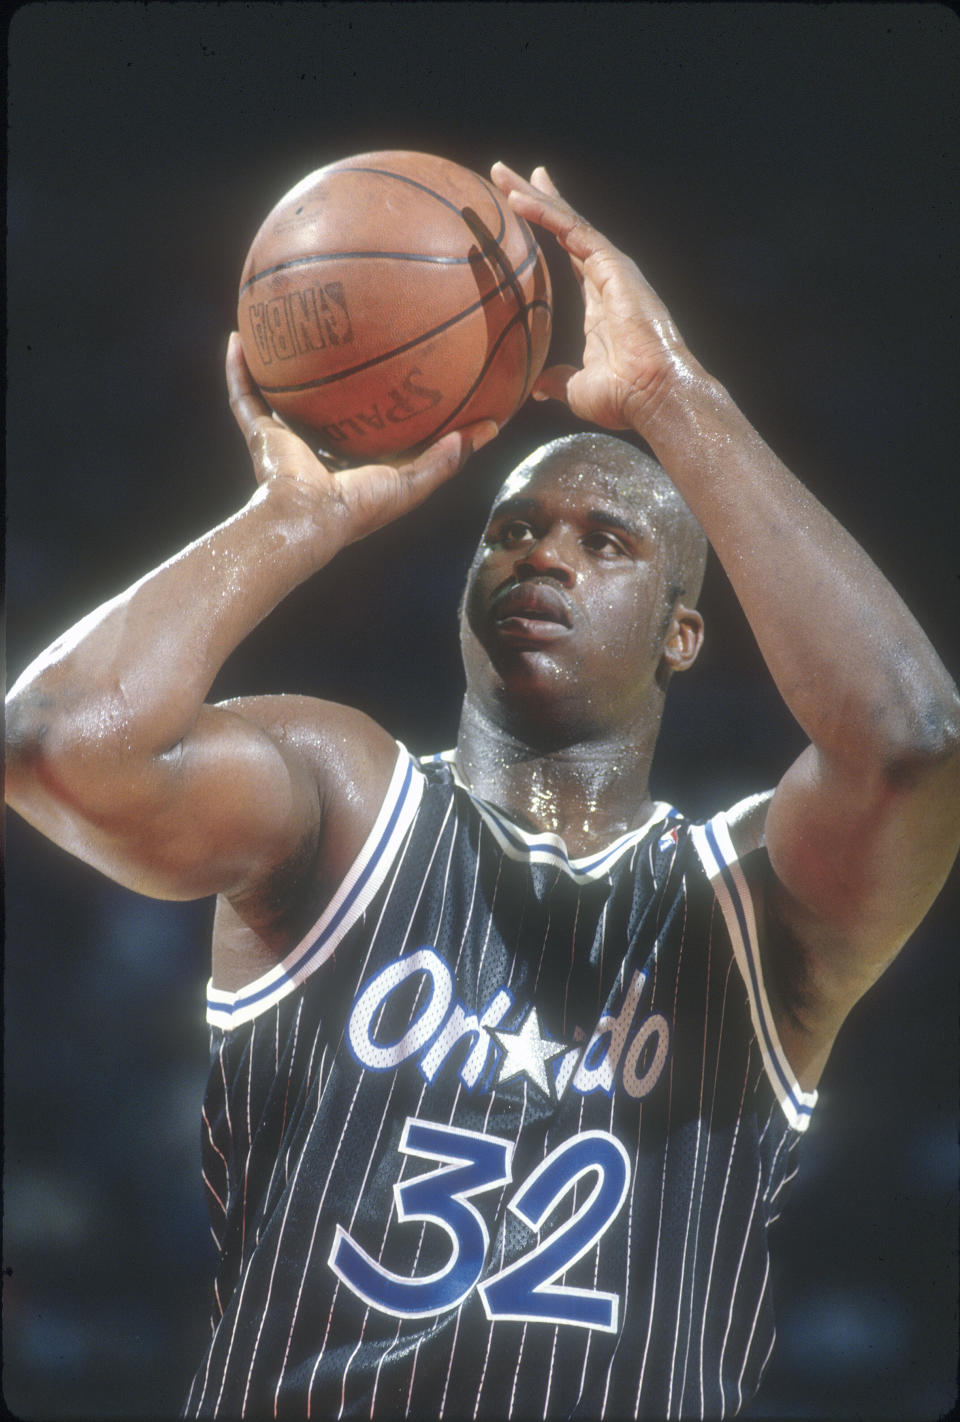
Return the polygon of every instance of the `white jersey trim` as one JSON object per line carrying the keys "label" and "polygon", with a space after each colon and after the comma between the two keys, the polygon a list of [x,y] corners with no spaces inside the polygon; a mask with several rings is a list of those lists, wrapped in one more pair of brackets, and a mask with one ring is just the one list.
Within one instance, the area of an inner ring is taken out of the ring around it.
{"label": "white jersey trim", "polygon": [[670,819],[679,821],[682,817],[676,809],[664,802],[655,802],[650,814],[643,824],[619,837],[601,850],[580,858],[570,858],[564,839],[548,832],[534,833],[527,832],[473,792],[460,775],[453,749],[422,758],[424,763],[441,762],[449,765],[456,784],[468,794],[502,851],[508,858],[539,864],[550,864],[563,870],[579,884],[601,879],[617,860],[643,838],[656,823]]}
{"label": "white jersey trim", "polygon": [[739,805],[691,829],[692,839],[718,899],[726,924],[736,960],[747,990],[751,1015],[767,1075],[790,1126],[800,1132],[807,1130],[818,1092],[805,1093],[797,1081],[780,1041],[764,985],[752,897],[729,832],[729,823],[739,818],[744,805]]}
{"label": "white jersey trim", "polygon": [[409,752],[399,742],[396,762],[382,805],[369,835],[330,903],[312,928],[279,964],[235,993],[207,986],[207,1020],[210,1025],[228,1029],[253,1020],[297,988],[330,957],[337,946],[358,920],[382,884],[418,810],[426,781]]}

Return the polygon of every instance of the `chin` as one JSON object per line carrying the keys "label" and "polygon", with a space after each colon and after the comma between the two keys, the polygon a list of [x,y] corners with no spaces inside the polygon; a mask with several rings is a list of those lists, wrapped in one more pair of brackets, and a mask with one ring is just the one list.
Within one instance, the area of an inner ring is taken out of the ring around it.
{"label": "chin", "polygon": [[514,737],[535,749],[550,750],[594,738],[604,729],[597,722],[594,708],[584,705],[583,698],[562,694],[555,685],[545,684],[543,678],[530,677],[518,685],[516,681],[501,684],[488,704],[492,719]]}

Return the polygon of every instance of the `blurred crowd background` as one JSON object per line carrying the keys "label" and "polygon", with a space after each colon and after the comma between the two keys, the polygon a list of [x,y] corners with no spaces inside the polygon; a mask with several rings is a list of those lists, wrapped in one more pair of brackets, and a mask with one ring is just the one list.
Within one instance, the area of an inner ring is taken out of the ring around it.
{"label": "blurred crowd background", "polygon": [[[568,198],[640,262],[702,362],[725,382],[764,436],[855,534],[900,590],[958,674],[957,17],[935,5],[45,4],[15,10],[8,32],[7,666],[11,677],[72,621],[238,507],[250,489],[246,456],[222,394],[222,357],[247,244],[267,211],[302,175],[341,156],[385,147],[436,151],[484,172],[499,157],[524,171],[545,160]],[[203,1003],[212,904],[157,904],[120,889],[55,849],[11,814],[6,849],[3,1390],[12,1412],[30,1418],[175,1417],[203,1343],[212,1252],[199,1177],[199,1106],[207,1064]],[[957,1366],[957,925],[960,900],[956,875],[914,940],[849,1021],[830,1063],[777,1242],[778,1348],[753,1416],[937,1418],[954,1402]],[[452,744],[461,689],[455,626],[458,591],[488,501],[505,470],[538,442],[575,426],[559,407],[531,406],[425,509],[344,554],[327,573],[296,592],[228,662],[213,694],[288,690],[339,698],[365,708],[417,752]],[[703,598],[710,641],[696,673],[673,689],[653,789],[691,813],[709,812],[773,781],[800,745],[715,563]],[[548,248],[558,302],[554,359],[577,357],[579,298],[564,263]]]}

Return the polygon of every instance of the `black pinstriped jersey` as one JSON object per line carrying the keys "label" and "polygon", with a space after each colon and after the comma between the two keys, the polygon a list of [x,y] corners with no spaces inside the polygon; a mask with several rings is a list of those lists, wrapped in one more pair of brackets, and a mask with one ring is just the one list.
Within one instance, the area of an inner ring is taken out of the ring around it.
{"label": "black pinstriped jersey", "polygon": [[556,836],[527,833],[461,785],[449,754],[417,763],[401,748],[387,797],[365,847],[319,922],[276,968],[237,993],[209,990],[213,1058],[204,1109],[204,1173],[219,1254],[210,1342],[185,1406],[191,1416],[319,1418],[715,1417],[735,1413],[754,1392],[774,1344],[767,1228],[778,1212],[815,1096],[800,1091],[778,1041],[760,973],[753,909],[724,814],[697,826],[660,803],[647,822],[598,853],[571,861]]}

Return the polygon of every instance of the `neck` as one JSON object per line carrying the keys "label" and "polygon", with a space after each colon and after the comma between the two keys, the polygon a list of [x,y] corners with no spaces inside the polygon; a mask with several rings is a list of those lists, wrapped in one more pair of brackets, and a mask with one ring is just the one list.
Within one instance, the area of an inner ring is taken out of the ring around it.
{"label": "neck", "polygon": [[534,747],[503,728],[468,699],[464,704],[457,744],[457,763],[462,778],[475,792],[529,829],[554,833],[563,839],[572,858],[591,852],[641,824],[653,806],[647,787],[655,737],[610,733],[547,748]]}

